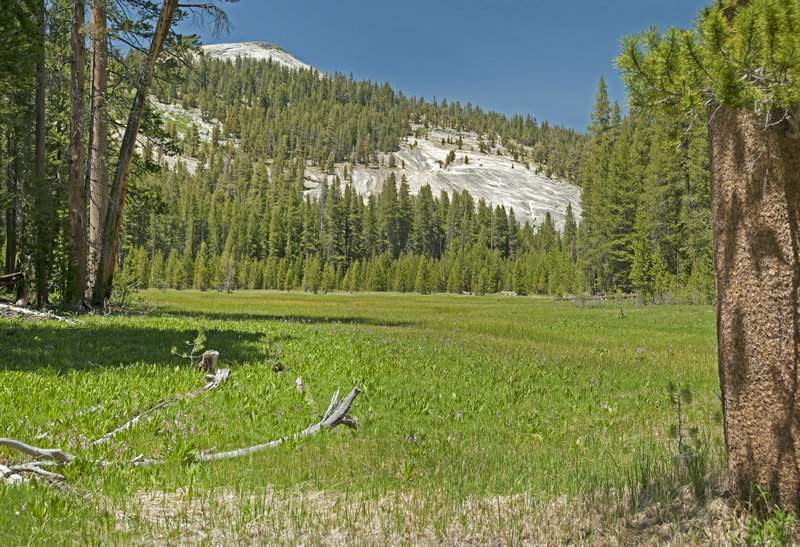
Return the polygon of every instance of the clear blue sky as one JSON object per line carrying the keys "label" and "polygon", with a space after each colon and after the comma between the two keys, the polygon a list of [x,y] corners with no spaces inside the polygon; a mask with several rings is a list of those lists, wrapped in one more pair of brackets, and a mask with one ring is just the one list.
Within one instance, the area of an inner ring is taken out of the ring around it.
{"label": "clear blue sky", "polygon": [[700,9],[711,0],[423,0],[280,0],[240,0],[238,4],[224,4],[233,25],[230,33],[216,38],[203,28],[191,27],[207,43],[247,41],[264,41],[280,45],[296,57],[328,73],[336,71],[381,83],[386,81],[405,94],[466,102],[507,114],[529,114],[551,123],[586,129],[599,77],[604,74],[613,98],[624,104],[624,90],[611,60],[619,53],[620,38],[654,25],[663,28],[674,25],[689,27]]}

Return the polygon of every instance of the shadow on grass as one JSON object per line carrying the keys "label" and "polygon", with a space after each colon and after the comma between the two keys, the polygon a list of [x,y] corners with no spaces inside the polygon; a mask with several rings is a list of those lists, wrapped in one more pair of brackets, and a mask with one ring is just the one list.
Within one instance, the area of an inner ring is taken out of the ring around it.
{"label": "shadow on grass", "polygon": [[[347,315],[337,316],[330,315],[323,317],[307,315],[267,313],[257,313],[226,312],[199,312],[194,316],[214,320],[247,321],[251,320],[266,321],[284,321],[303,324],[337,324],[395,327],[408,327],[415,325],[410,321],[380,320],[368,317]],[[160,316],[178,318],[185,318],[191,315],[185,311],[171,310],[167,309],[154,312],[151,316]]]}
{"label": "shadow on grass", "polygon": [[[80,328],[65,327],[59,324],[26,322],[0,322],[0,371],[33,371],[43,368],[54,369],[61,373],[78,370],[85,371],[95,369],[127,366],[137,363],[145,363],[168,367],[185,364],[186,360],[172,354],[171,350],[174,346],[180,354],[189,352],[190,346],[185,342],[192,342],[197,336],[197,330],[187,328],[183,329],[158,328],[144,324],[136,325],[92,325]],[[207,340],[203,346],[207,349],[214,349],[220,352],[220,365],[266,359],[266,348],[262,345],[271,341],[262,334],[238,332],[234,321],[228,327],[203,330]]]}

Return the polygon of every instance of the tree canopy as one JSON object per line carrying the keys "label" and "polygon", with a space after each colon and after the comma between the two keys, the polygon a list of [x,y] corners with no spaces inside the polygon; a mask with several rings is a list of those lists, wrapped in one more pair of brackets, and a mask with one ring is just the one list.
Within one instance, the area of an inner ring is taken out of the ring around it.
{"label": "tree canopy", "polygon": [[701,12],[693,28],[688,30],[672,27],[661,33],[655,28],[625,38],[617,63],[629,92],[631,105],[636,108],[655,106],[677,112],[696,112],[706,107],[709,100],[733,109],[744,109],[767,116],[768,123],[775,123],[774,115],[797,121],[792,111],[800,102],[800,65],[797,61],[797,52],[800,48],[800,0],[756,0],[750,3],[739,0],[719,0]]}

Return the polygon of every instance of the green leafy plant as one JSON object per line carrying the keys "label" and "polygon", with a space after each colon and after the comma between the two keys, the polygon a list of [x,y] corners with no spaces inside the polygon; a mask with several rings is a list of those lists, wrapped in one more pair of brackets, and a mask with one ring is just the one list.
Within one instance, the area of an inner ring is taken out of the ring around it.
{"label": "green leafy plant", "polygon": [[796,518],[792,513],[776,507],[769,514],[767,518],[761,519],[756,515],[752,515],[749,520],[746,533],[743,539],[748,546],[778,546],[791,545],[793,541],[792,533],[796,523]]}
{"label": "green leafy plant", "polygon": [[184,359],[188,359],[193,365],[202,358],[202,354],[204,350],[204,345],[206,341],[206,337],[202,326],[198,331],[197,337],[192,341],[186,341],[185,344],[190,347],[190,352],[179,353],[176,346],[171,348],[171,354],[176,355]]}

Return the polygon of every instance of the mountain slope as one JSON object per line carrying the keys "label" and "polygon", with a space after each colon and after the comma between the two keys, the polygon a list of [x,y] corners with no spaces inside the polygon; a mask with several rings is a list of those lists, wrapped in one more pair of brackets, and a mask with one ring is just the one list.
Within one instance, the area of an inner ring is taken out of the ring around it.
{"label": "mountain slope", "polygon": [[[427,130],[415,125],[417,137],[408,136],[400,138],[399,147],[393,154],[396,167],[390,168],[390,154],[385,150],[377,152],[379,161],[373,161],[367,166],[357,162],[354,169],[349,167],[355,189],[364,196],[378,192],[391,171],[395,172],[398,182],[404,174],[413,193],[417,193],[422,186],[428,183],[436,196],[442,189],[450,193],[466,190],[477,200],[482,198],[487,204],[505,206],[506,210],[513,208],[517,221],[540,224],[549,211],[558,229],[562,228],[567,205],[571,203],[574,215],[580,216],[580,188],[561,179],[545,176],[546,167],[524,159],[536,157],[533,149],[514,142],[502,146],[487,134],[482,137],[491,141],[493,146],[487,147],[474,132],[438,128]],[[277,46],[261,42],[243,42],[202,46],[207,58],[234,62],[238,57],[259,60],[267,59],[295,70],[313,68]],[[322,171],[309,165],[306,169],[307,191],[317,196],[319,185],[325,176]],[[184,113],[194,117],[198,126],[203,126],[203,119],[199,110],[188,110]],[[346,163],[337,163],[336,170],[343,180]],[[160,108],[167,118],[175,118],[176,112],[169,112],[163,103]],[[447,155],[453,151],[457,160],[446,166]],[[187,158],[187,166],[193,171],[193,160]],[[447,142],[459,142],[463,142],[460,148]]]}

